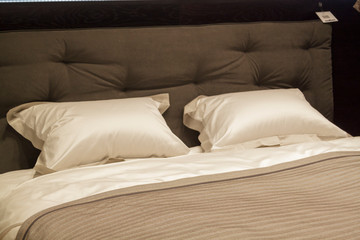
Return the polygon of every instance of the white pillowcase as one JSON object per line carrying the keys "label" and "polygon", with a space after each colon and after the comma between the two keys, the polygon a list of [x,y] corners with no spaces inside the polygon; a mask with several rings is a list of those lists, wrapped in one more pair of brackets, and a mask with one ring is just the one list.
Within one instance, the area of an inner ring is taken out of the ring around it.
{"label": "white pillowcase", "polygon": [[187,154],[190,150],[179,138],[172,133],[161,114],[169,107],[169,94],[164,94],[148,97],[78,102],[46,103],[30,103],[19,106],[10,110],[7,115],[9,124],[21,134],[32,142],[35,147],[42,150],[34,168],[41,173],[46,173],[84,165],[95,164],[112,158],[161,157],[168,157]]}
{"label": "white pillowcase", "polygon": [[186,105],[184,111],[184,124],[188,127],[200,132],[199,139],[203,148],[206,152],[231,148],[244,149],[266,146],[271,146],[284,145],[309,141],[315,141],[345,137],[350,137],[347,133],[336,126],[324,117],[308,103],[300,90],[296,89],[277,89],[275,90],[264,90],[232,93],[213,96],[200,96],[195,99]]}

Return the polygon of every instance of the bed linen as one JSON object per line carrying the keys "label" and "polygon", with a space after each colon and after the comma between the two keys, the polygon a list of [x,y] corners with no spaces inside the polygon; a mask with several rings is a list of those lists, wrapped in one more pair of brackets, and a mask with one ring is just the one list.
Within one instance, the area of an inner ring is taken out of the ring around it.
{"label": "bed linen", "polygon": [[[42,210],[75,200],[105,192],[118,189],[126,190],[137,186],[149,186],[184,179],[195,179],[200,176],[218,176],[215,174],[222,174],[240,171],[240,175],[247,171],[263,169],[273,166],[280,166],[287,163],[291,164],[302,159],[323,154],[339,152],[352,155],[360,155],[360,137],[350,137],[337,140],[305,143],[285,146],[253,149],[239,151],[235,149],[222,152],[200,153],[196,150],[187,155],[168,158],[136,159],[127,160],[123,162],[89,167],[75,168],[33,178],[34,170],[24,170],[0,175],[0,183],[11,183],[5,188],[1,188],[0,196],[2,204],[0,208],[0,231],[5,239],[14,239],[22,223],[34,214]],[[338,184],[346,182],[347,180],[337,182],[331,181],[331,188],[338,186],[331,195],[338,196],[340,201],[343,190],[357,200],[360,196],[356,184],[360,183],[358,174],[352,175],[353,171],[359,173],[359,158],[349,160],[348,164],[342,165],[341,160],[333,166],[325,167],[323,171],[330,171],[344,167],[346,174],[339,172],[331,173],[337,176],[335,180],[345,179],[346,175],[351,175],[356,178],[350,181],[354,184],[348,188],[343,188]],[[293,197],[303,194],[312,194],[316,193],[315,189],[307,191],[303,189],[286,189],[285,194],[290,203]],[[348,208],[345,212],[352,212],[359,217],[359,202],[349,198],[341,206]],[[328,175],[320,172],[302,171],[306,174],[314,174],[312,183],[317,183],[317,175],[320,180]],[[309,203],[319,207],[318,211],[325,211],[326,208],[319,199],[314,199]],[[349,219],[352,225],[348,228],[354,229],[354,224],[360,224],[360,219]],[[281,225],[291,230],[291,220],[288,225]],[[337,219],[333,218],[329,222],[337,222]],[[336,213],[330,217],[336,217]],[[309,196],[303,195],[304,199]],[[238,232],[229,231],[233,234]],[[301,232],[306,233],[303,228]],[[300,203],[299,212],[302,205]],[[348,231],[345,226],[344,231]]]}
{"label": "bed linen", "polygon": [[16,239],[161,239],[297,239],[357,239],[360,233],[360,229],[353,227],[359,225],[360,217],[356,212],[359,207],[358,196],[360,185],[358,180],[359,152],[350,152],[346,154],[337,152],[277,165],[275,168],[266,168],[235,172],[203,178],[159,184],[153,184],[134,189],[118,190],[81,201],[50,209],[34,216],[23,225]]}

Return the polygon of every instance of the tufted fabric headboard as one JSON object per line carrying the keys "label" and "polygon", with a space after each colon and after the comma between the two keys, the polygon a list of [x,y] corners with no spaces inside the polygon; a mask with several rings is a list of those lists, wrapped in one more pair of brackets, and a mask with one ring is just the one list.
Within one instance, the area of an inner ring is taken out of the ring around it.
{"label": "tufted fabric headboard", "polygon": [[20,136],[6,123],[5,116],[9,109],[22,103],[34,101],[73,101],[120,98],[151,95],[166,92],[170,93],[171,106],[164,116],[171,129],[189,146],[198,145],[197,134],[182,125],[183,106],[199,95],[213,95],[229,92],[276,88],[298,88],[303,91],[308,101],[324,115],[332,121],[333,113],[331,58],[331,27],[318,21],[304,22],[277,22],[226,24],[194,26],[151,27],[133,28],[113,28],[74,30],[7,32],[0,32],[0,137],[1,171],[31,167],[35,161],[39,152]]}

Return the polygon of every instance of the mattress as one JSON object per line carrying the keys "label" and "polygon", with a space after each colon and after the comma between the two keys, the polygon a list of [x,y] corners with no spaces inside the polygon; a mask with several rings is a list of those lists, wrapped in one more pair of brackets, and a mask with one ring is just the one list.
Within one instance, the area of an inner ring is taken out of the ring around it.
{"label": "mattress", "polygon": [[[327,154],[346,155],[360,155],[360,137],[350,137],[330,141],[310,142],[277,147],[269,147],[244,150],[234,149],[227,149],[226,151],[203,153],[200,147],[194,147],[187,155],[165,158],[126,159],[122,162],[76,168],[61,171],[36,177],[34,169],[14,171],[0,175],[1,190],[0,195],[1,206],[0,211],[1,219],[0,223],[1,235],[5,239],[14,239],[21,225],[33,215],[46,209],[91,196],[119,189],[131,189],[137,186],[150,186],[165,183],[173,183],[183,179],[196,179],[202,176],[210,177],[228,173],[241,172],[270,168],[296,162],[300,160]],[[350,200],[343,203],[353,207],[355,212],[360,208],[358,201]],[[354,188],[350,195],[356,199],[360,198],[360,193],[354,181]],[[351,172],[358,171],[360,166],[358,158],[352,162]],[[353,224],[360,224],[359,214],[355,214],[356,219],[351,219]],[[296,192],[301,193],[302,189],[294,189],[287,193],[296,196]],[[309,190],[309,200],[314,193]],[[317,182],[316,178],[311,181]]]}

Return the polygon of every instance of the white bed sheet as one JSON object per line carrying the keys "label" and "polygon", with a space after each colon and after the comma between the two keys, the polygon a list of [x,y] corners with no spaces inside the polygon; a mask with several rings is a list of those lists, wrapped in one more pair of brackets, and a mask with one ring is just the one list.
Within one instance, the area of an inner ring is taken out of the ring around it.
{"label": "white bed sheet", "polygon": [[330,141],[314,142],[277,147],[262,148],[246,150],[228,150],[223,152],[205,153],[200,153],[199,148],[193,148],[190,154],[171,158],[132,159],[117,163],[79,168],[66,170],[33,178],[35,171],[31,169],[11,172],[0,175],[0,235],[5,231],[9,230],[3,239],[14,239],[21,224],[29,217],[37,212],[59,204],[111,190],[139,185],[176,180],[184,178],[264,167],[295,160],[323,153],[338,151],[360,151],[360,137],[351,137]]}

